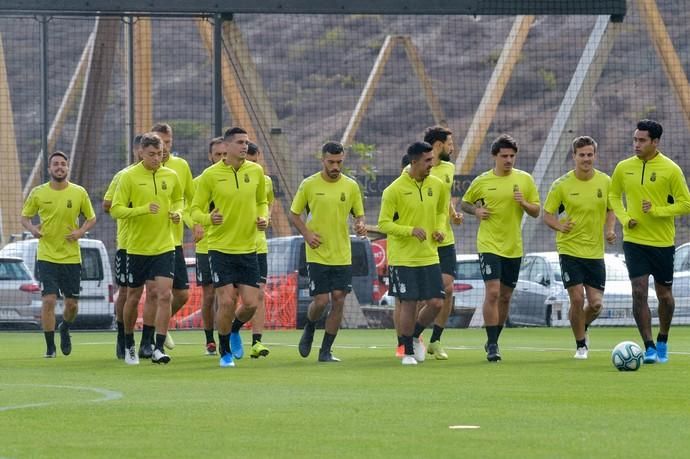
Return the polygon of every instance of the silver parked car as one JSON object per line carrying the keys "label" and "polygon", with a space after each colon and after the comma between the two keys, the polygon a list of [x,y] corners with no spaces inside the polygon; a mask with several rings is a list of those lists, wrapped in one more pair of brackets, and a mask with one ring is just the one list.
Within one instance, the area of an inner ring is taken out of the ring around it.
{"label": "silver parked car", "polygon": [[28,268],[21,258],[2,256],[0,260],[0,323],[4,325],[13,324],[28,324],[36,326],[40,325],[40,316],[41,304],[40,287]]}
{"label": "silver parked car", "polygon": [[[510,303],[509,325],[535,325],[539,326],[568,325],[569,298],[562,281],[559,260],[557,252],[541,252],[524,255],[517,285]],[[604,308],[596,322],[599,325],[635,325],[632,313],[632,291],[624,258],[616,254],[605,254],[606,276],[606,286],[603,299]],[[658,304],[654,290],[650,287],[648,300],[653,317],[657,316]]]}

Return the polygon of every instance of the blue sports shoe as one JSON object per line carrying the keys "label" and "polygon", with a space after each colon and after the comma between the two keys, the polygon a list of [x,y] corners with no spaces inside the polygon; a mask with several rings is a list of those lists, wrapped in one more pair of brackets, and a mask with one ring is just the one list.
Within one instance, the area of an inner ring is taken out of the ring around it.
{"label": "blue sports shoe", "polygon": [[644,356],[644,363],[647,364],[651,364],[659,362],[658,354],[657,353],[657,349],[651,347],[647,349],[646,350]]}
{"label": "blue sports shoe", "polygon": [[669,359],[668,356],[668,346],[666,342],[663,342],[659,341],[656,345],[657,355],[659,364],[660,363],[667,363]]}
{"label": "blue sports shoe", "polygon": [[227,353],[220,358],[220,363],[219,363],[221,368],[230,368],[235,367],[235,364],[233,358],[232,353]]}
{"label": "blue sports shoe", "polygon": [[239,332],[230,334],[230,345],[233,357],[238,360],[242,358],[244,354],[243,344],[240,336]]}

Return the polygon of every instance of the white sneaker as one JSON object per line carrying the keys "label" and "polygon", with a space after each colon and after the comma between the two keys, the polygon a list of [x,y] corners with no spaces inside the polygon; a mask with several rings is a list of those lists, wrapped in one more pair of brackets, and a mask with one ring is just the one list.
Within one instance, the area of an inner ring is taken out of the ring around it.
{"label": "white sneaker", "polygon": [[169,331],[168,331],[166,335],[166,338],[164,343],[164,347],[170,350],[174,349],[175,347],[175,343]]}
{"label": "white sneaker", "polygon": [[136,346],[133,346],[129,348],[125,348],[125,356],[124,360],[126,364],[131,365],[138,365],[139,363],[139,359],[138,354],[136,348]]}
{"label": "white sneaker", "polygon": [[419,339],[420,338],[413,338],[413,342],[414,358],[415,358],[417,362],[423,362],[425,359],[426,353],[426,349],[424,345]]}
{"label": "white sneaker", "polygon": [[417,361],[415,357],[411,355],[404,355],[401,361],[402,361],[402,365],[417,365]]}
{"label": "white sneaker", "polygon": [[151,358],[152,363],[161,364],[166,364],[170,362],[171,358],[166,354],[157,349],[155,349]]}
{"label": "white sneaker", "polygon": [[575,359],[583,360],[588,359],[588,348],[586,347],[578,347],[574,356]]}

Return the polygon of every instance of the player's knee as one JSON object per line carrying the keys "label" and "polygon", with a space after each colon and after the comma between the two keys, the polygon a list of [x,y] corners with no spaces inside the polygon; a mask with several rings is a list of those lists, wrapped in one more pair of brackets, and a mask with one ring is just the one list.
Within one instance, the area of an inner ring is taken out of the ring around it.
{"label": "player's knee", "polygon": [[601,302],[597,302],[589,305],[589,306],[594,314],[597,315],[601,312],[603,306],[602,306]]}
{"label": "player's knee", "polygon": [[181,304],[186,304],[189,298],[189,290],[184,289],[186,290],[175,290],[173,293],[173,297],[176,303]]}

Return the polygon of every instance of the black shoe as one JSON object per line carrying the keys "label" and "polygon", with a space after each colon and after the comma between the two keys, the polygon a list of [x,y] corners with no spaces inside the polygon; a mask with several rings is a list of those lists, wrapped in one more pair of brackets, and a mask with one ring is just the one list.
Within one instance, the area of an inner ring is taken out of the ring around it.
{"label": "black shoe", "polygon": [[490,362],[497,362],[501,360],[501,356],[499,352],[499,349],[497,344],[488,344],[487,347],[487,360]]}
{"label": "black shoe", "polygon": [[61,341],[60,344],[61,352],[66,356],[70,355],[72,350],[71,342],[71,338],[69,333],[69,329],[64,324],[64,322],[61,322],[58,327],[59,332]]}
{"label": "black shoe", "polygon": [[300,355],[305,358],[309,356],[311,350],[314,337],[314,333],[315,329],[308,324],[305,327],[302,335],[299,342],[299,347],[298,345]]}
{"label": "black shoe", "polygon": [[116,346],[116,355],[117,359],[122,360],[125,358],[125,349],[124,336],[120,336],[118,333],[117,337]]}
{"label": "black shoe", "polygon": [[154,346],[152,344],[148,343],[141,343],[139,348],[138,355],[140,359],[149,359],[152,357],[153,353]]}
{"label": "black shoe", "polygon": [[325,351],[320,351],[318,361],[321,362],[340,362],[341,360],[334,356],[332,354],[330,351],[324,352]]}

